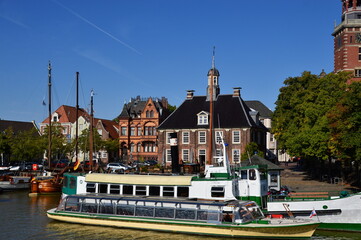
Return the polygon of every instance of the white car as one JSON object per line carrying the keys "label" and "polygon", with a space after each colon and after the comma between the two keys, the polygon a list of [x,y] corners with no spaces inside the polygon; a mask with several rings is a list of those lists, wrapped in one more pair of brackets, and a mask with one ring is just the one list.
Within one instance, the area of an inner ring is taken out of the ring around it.
{"label": "white car", "polygon": [[128,167],[121,163],[111,163],[107,164],[107,169],[113,171],[120,170],[124,170],[122,171],[128,170]]}

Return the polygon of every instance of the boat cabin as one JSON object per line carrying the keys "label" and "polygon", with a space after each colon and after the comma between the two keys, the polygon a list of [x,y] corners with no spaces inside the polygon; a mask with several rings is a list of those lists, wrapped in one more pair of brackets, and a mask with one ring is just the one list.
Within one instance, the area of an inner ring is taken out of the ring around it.
{"label": "boat cabin", "polygon": [[145,198],[129,197],[123,197],[112,195],[97,195],[88,194],[84,195],[71,195],[63,198],[56,211],[73,212],[78,212],[84,214],[91,214],[114,215],[127,217],[146,218],[185,220],[190,220],[204,222],[209,222],[221,224],[242,224],[257,220],[264,218],[263,214],[255,202],[247,201],[249,202],[241,201],[216,202],[206,201],[198,201]]}

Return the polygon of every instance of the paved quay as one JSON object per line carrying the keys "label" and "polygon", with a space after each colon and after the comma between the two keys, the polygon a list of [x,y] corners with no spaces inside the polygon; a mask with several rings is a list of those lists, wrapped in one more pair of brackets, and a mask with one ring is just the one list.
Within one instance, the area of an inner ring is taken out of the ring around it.
{"label": "paved quay", "polygon": [[281,163],[279,166],[285,169],[281,173],[281,186],[285,185],[290,188],[291,191],[300,192],[329,192],[331,196],[337,196],[342,191],[354,192],[358,192],[361,190],[353,187],[348,184],[343,182],[339,179],[336,179],[335,183],[329,183],[325,180],[326,181],[321,181],[313,180],[309,178],[306,172],[297,169],[297,163],[288,163],[288,165]]}

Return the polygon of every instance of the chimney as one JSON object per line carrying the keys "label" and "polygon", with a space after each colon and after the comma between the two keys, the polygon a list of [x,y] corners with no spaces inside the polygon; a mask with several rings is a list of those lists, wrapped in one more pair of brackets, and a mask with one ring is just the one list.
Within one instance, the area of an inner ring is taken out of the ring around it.
{"label": "chimney", "polygon": [[233,90],[234,88],[233,97],[240,97],[240,91],[241,87],[234,87]]}
{"label": "chimney", "polygon": [[187,90],[187,97],[186,98],[187,100],[191,100],[193,98],[194,90]]}

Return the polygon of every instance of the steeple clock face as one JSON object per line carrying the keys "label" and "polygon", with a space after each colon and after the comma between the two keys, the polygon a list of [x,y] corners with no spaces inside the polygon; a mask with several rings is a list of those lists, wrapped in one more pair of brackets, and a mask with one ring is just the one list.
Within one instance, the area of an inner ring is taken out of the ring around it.
{"label": "steeple clock face", "polygon": [[361,43],[361,33],[356,33],[355,38],[355,42],[357,43]]}

